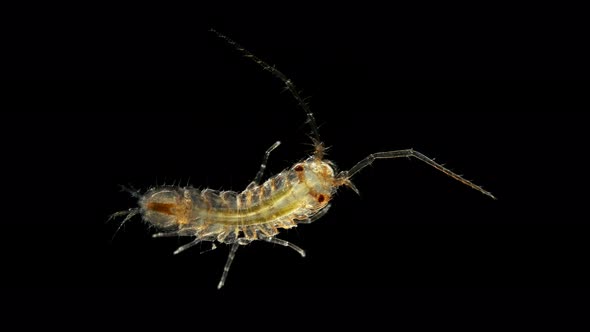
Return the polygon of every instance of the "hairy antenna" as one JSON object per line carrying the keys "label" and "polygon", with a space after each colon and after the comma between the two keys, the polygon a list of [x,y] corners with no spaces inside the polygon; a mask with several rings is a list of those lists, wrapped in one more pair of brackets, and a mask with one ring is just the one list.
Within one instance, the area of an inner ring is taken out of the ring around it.
{"label": "hairy antenna", "polygon": [[306,114],[307,118],[307,122],[311,128],[312,134],[312,138],[316,151],[316,157],[322,158],[324,149],[319,136],[319,133],[315,118],[308,105],[298,92],[296,87],[293,82],[289,79],[280,71],[259,58],[244,48],[239,44],[230,38],[213,29],[208,30],[215,34],[238,51],[243,54],[244,57],[249,58],[259,65],[265,70],[268,71],[284,83],[286,90],[288,90]]}

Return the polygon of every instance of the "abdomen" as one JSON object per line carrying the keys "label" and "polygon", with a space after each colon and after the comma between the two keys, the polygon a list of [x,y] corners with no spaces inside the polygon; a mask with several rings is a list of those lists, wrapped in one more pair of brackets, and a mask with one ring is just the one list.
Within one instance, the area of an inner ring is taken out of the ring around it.
{"label": "abdomen", "polygon": [[267,180],[264,184],[247,189],[240,193],[229,191],[220,192],[208,189],[200,190],[194,188],[162,187],[150,189],[140,200],[141,211],[144,219],[158,228],[178,230],[182,229],[184,233],[221,242],[230,243],[241,236],[250,240],[275,236],[281,228],[291,228],[296,226],[298,220],[305,219],[317,211],[313,211],[308,188],[301,182],[293,171],[285,171]]}

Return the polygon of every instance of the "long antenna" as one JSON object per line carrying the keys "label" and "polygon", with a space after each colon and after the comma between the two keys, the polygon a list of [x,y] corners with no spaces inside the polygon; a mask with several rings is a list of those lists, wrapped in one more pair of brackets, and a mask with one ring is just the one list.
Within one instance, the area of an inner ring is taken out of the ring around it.
{"label": "long antenna", "polygon": [[[376,159],[388,159],[408,157],[407,158],[413,157],[431,166],[452,178],[488,196],[493,199],[497,198],[488,191],[485,190],[481,187],[465,179],[461,176],[453,172],[421,153],[412,149],[406,149],[404,150],[399,150],[374,153],[365,158],[359,162],[348,171],[344,171],[339,175],[345,179],[349,179],[364,168],[372,164]],[[346,181],[342,183],[348,184]]]}
{"label": "long antenna", "polygon": [[312,132],[312,139],[316,148],[316,155],[320,154],[319,158],[323,152],[323,147],[319,137],[319,133],[315,118],[308,105],[298,92],[293,82],[289,79],[280,71],[259,58],[228,37],[213,29],[208,30],[215,34],[237,50],[242,53],[244,57],[249,58],[259,65],[265,70],[268,71],[284,83],[286,90],[288,90],[306,114],[307,118],[307,122],[311,128]]}

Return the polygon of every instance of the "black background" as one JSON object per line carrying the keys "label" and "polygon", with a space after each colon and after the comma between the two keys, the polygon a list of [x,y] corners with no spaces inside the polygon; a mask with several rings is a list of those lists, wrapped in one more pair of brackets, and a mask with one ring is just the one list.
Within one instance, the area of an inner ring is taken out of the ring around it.
{"label": "black background", "polygon": [[[4,78],[21,79],[5,84],[2,127],[4,182],[2,261],[2,284],[6,291],[28,294],[104,294],[115,303],[126,297],[147,299],[166,293],[178,303],[253,299],[266,296],[313,305],[326,298],[371,295],[386,298],[442,291],[448,299],[477,289],[488,293],[533,290],[539,298],[549,290],[587,288],[588,226],[584,212],[585,122],[580,111],[588,108],[585,83],[562,80],[587,77],[576,19],[564,20],[561,13],[539,8],[398,7],[390,11],[290,11],[257,20],[245,13],[220,15],[223,19],[195,19],[181,8],[69,9],[61,14],[44,15],[42,9],[28,12],[28,20],[15,23],[7,40],[8,59],[3,69]],[[308,250],[305,260],[289,250],[258,242],[240,250],[223,291],[215,290],[229,248],[224,246],[200,256],[198,247],[175,257],[172,253],[184,240],[151,238],[149,228],[137,218],[117,232],[118,222],[105,223],[111,213],[133,207],[136,201],[117,187],[126,183],[142,190],[158,183],[188,183],[200,188],[242,190],[256,174],[264,151],[278,139],[284,143],[270,156],[269,173],[277,173],[310,153],[304,116],[280,83],[206,30],[215,27],[284,72],[309,97],[324,141],[331,147],[328,157],[344,170],[371,152],[410,148],[423,152],[494,193],[499,200],[493,201],[415,160],[378,161],[353,179],[362,196],[345,189],[335,196],[331,212],[316,223],[286,231],[280,236]]]}

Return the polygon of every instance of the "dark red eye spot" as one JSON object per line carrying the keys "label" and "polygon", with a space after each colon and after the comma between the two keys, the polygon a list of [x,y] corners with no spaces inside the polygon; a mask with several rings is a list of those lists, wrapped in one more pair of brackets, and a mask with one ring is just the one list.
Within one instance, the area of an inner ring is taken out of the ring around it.
{"label": "dark red eye spot", "polygon": [[325,196],[321,194],[318,196],[318,202],[321,203],[325,201]]}
{"label": "dark red eye spot", "polygon": [[302,170],[304,169],[302,165],[298,165],[293,169],[298,172],[304,171]]}

